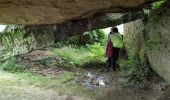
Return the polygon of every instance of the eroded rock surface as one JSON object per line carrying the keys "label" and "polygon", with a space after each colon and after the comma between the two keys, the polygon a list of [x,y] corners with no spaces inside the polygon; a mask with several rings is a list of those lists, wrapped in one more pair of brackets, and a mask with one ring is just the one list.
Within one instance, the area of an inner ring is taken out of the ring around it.
{"label": "eroded rock surface", "polygon": [[147,52],[149,59],[150,63],[152,67],[156,72],[170,83],[170,27],[169,29],[170,23],[170,10],[169,8],[165,8],[158,11],[152,13],[147,24],[145,26],[147,34],[146,40],[147,46]]}
{"label": "eroded rock surface", "polygon": [[[11,26],[6,29],[7,30],[9,30],[4,33],[1,33],[0,36],[0,61],[2,61],[12,56],[22,54],[28,53],[30,51],[41,48],[51,46],[49,45],[53,44],[55,39],[54,34],[49,31],[47,33],[46,31],[42,33],[43,32],[39,32],[39,34],[29,34],[29,36],[25,37],[24,38],[25,33],[23,29],[21,28],[23,27],[15,26]],[[16,31],[13,31],[14,30]]]}
{"label": "eroded rock surface", "polygon": [[141,19],[135,21],[128,23],[127,23],[123,25],[124,29],[124,38],[125,46],[128,54],[129,56],[132,52],[133,53],[137,52],[138,58],[139,56],[140,64],[142,65],[144,64],[146,59],[145,56],[145,43],[143,31],[144,29],[144,25]]}
{"label": "eroded rock surface", "polygon": [[148,21],[145,20],[143,25],[142,21],[135,21],[124,25],[125,36],[124,37],[127,50],[133,50],[133,49],[137,50],[140,61],[141,64],[145,63],[147,56],[150,64],[150,65],[155,72],[159,74],[159,76],[163,77],[169,84],[170,82],[170,28],[169,30],[170,22],[170,8],[166,7],[158,10],[154,11],[151,12],[149,18],[148,16]]}
{"label": "eroded rock surface", "polygon": [[156,0],[0,0],[0,22],[2,23],[15,24],[49,24],[66,22],[66,21],[79,19],[88,17],[98,12],[120,12],[123,10],[129,10],[126,8],[132,8],[136,9],[145,4],[149,1],[151,2]]}

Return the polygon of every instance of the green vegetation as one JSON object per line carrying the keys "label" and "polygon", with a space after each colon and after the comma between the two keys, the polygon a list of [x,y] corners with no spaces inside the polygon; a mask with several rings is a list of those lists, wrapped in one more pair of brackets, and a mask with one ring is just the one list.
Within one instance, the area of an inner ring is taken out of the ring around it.
{"label": "green vegetation", "polygon": [[2,64],[0,67],[2,70],[11,71],[12,72],[25,71],[28,69],[28,66],[25,64],[20,61],[22,60],[20,60],[15,57],[12,57],[3,63]]}
{"label": "green vegetation", "polygon": [[99,43],[103,46],[105,46],[107,41],[107,36],[105,32],[101,29],[97,29],[99,30],[95,30],[86,32],[83,34],[76,36],[68,37],[64,42],[65,45],[74,45],[79,46],[86,45],[90,44],[88,45],[92,45],[96,43]]}
{"label": "green vegetation", "polygon": [[134,49],[133,49],[129,52],[129,56],[128,59],[120,59],[118,63],[119,63],[120,69],[121,70],[125,71],[123,72],[128,72],[127,74],[128,78],[127,76],[128,80],[128,83],[133,84],[139,85],[143,85],[144,83],[147,79],[151,73],[151,72],[148,66],[146,65],[142,65],[139,61],[138,55],[136,50]]}
{"label": "green vegetation", "polygon": [[[165,6],[167,1],[168,0],[160,0],[151,4],[151,9],[143,9],[144,13],[146,16],[150,15],[150,12],[154,10],[157,10]],[[155,17],[155,16],[154,15],[154,17]]]}
{"label": "green vegetation", "polygon": [[31,49],[30,45],[33,43],[33,39],[30,37],[26,39],[23,38],[23,37],[25,33],[25,31],[24,31],[22,26],[12,25],[11,26],[7,26],[4,32],[0,33],[0,47],[1,45],[0,50],[0,61],[6,60],[7,59],[15,55],[25,53],[27,52]]}
{"label": "green vegetation", "polygon": [[[105,51],[105,47],[107,38],[106,32],[105,34],[103,30],[96,30],[92,31],[86,32],[83,34],[78,36],[74,36],[69,38],[62,42],[58,42],[52,47],[56,47],[51,51],[62,60],[56,63],[56,66],[64,67],[68,69],[74,69],[84,67],[105,67],[106,64],[104,55]],[[1,44],[4,48],[0,52],[2,54],[0,57],[2,61],[6,59],[9,59],[1,66],[3,70],[8,70],[13,72],[18,71],[25,70],[27,67],[19,63],[21,61],[17,61],[17,58],[14,57],[10,58],[11,56],[26,52],[33,48],[32,47],[31,43],[35,40],[31,38],[30,41],[28,36],[27,39],[23,38],[25,33],[25,32],[21,26],[7,26],[6,30],[2,33],[0,35],[0,40]],[[47,57],[49,58],[44,58],[38,61],[43,65],[46,66],[55,58],[53,57]]]}
{"label": "green vegetation", "polygon": [[[52,61],[56,61],[53,67],[61,67],[66,69],[75,71],[76,70],[80,68],[91,68],[91,69],[95,68],[97,73],[97,71],[104,71],[107,67],[106,59],[104,54],[105,54],[106,45],[107,39],[107,35],[101,30],[93,30],[95,31],[90,31],[78,36],[74,36],[69,38],[62,42],[58,42],[54,45],[52,49],[50,49],[53,54],[51,57],[44,58],[38,61],[40,64],[46,67],[50,67],[48,66]],[[145,66],[139,62],[138,53],[137,55],[137,50],[131,50],[128,54],[128,59],[121,59],[118,61],[120,68],[119,67],[120,70],[128,73],[128,79],[129,83],[138,84],[143,84],[146,79],[149,75],[149,71],[150,71],[147,66]],[[14,72],[23,71],[25,71],[29,69],[28,67],[22,60],[15,57],[11,57],[10,59],[1,64],[1,69]],[[11,48],[14,44],[14,42],[13,37],[10,37],[12,35],[9,35],[9,37],[1,38],[2,42],[4,46],[5,45],[7,49],[11,50]],[[16,29],[12,31],[13,30],[6,31],[6,34],[17,34],[16,36],[19,35],[17,39],[22,40],[23,35],[24,31],[23,32],[20,28],[16,28]],[[69,79],[70,75],[64,74],[64,79]],[[24,41],[28,43],[32,41]],[[5,44],[4,45],[5,41],[7,41],[7,44]],[[0,34],[2,35],[1,37],[5,34]],[[58,58],[58,60],[55,59]]]}
{"label": "green vegetation", "polygon": [[55,49],[51,51],[56,55],[61,56],[59,57],[63,59],[56,65],[59,66],[66,67],[67,69],[84,68],[91,68],[98,67],[96,68],[106,67],[106,60],[104,56],[105,52],[105,48],[107,43],[107,37],[106,33],[103,32],[105,31],[98,29],[100,30],[97,30],[86,32],[84,34],[76,36],[73,36],[68,38],[64,41],[62,42],[58,42],[54,45]]}
{"label": "green vegetation", "polygon": [[52,50],[52,52],[56,55],[57,55],[61,58],[62,58],[58,64],[57,62],[57,66],[67,67],[66,68],[68,69],[83,68],[81,67],[86,68],[91,68],[98,67],[96,68],[105,67],[106,63],[104,55],[104,50],[105,48],[99,44],[95,44],[88,47],[65,47],[58,49],[57,48]]}
{"label": "green vegetation", "polygon": [[165,4],[167,0],[161,0],[152,4],[152,9],[157,9],[161,8],[163,4]]}
{"label": "green vegetation", "polygon": [[49,100],[50,96],[59,97],[63,97],[67,95],[70,96],[75,95],[73,96],[84,97],[94,97],[98,94],[96,90],[96,92],[86,90],[83,86],[79,86],[75,85],[71,79],[72,78],[73,78],[74,73],[65,72],[61,75],[56,77],[56,78],[49,76],[43,76],[41,75],[28,72],[22,73],[21,72],[17,73],[12,73],[12,74],[3,72],[2,78],[1,76],[0,79],[0,99],[5,100],[22,100],[23,98],[27,100],[32,99],[30,100],[35,100],[35,98],[41,99],[47,98],[47,100]]}

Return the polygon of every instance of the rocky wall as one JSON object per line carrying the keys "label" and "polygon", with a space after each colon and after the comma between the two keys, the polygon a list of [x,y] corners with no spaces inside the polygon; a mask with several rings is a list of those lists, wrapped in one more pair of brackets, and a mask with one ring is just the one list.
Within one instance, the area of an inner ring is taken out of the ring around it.
{"label": "rocky wall", "polygon": [[170,83],[170,8],[166,7],[158,9],[157,9],[151,12],[150,12],[149,16],[146,21],[139,20],[125,24],[124,25],[124,38],[126,49],[128,52],[128,53],[132,51],[133,50],[137,50],[137,51],[139,58],[140,64],[146,64],[146,60],[149,60],[149,63],[152,68],[156,73],[162,77],[169,83]]}
{"label": "rocky wall", "polygon": [[54,43],[54,35],[51,33],[45,33],[41,34],[40,32],[37,34],[30,34],[26,37],[24,37],[24,36],[26,32],[23,28],[15,26],[11,26],[7,28],[5,32],[0,33],[0,61],[7,59],[9,57],[14,56],[12,55],[17,55],[27,53],[30,51],[40,48],[46,47],[49,46]]}
{"label": "rocky wall", "polygon": [[124,40],[126,50],[129,56],[132,52],[133,53],[137,52],[138,58],[139,56],[139,61],[142,66],[143,63],[144,65],[146,60],[145,55],[145,44],[143,31],[144,29],[144,25],[141,19],[138,20],[124,24],[123,26]]}
{"label": "rocky wall", "polygon": [[162,8],[162,9],[154,11],[151,13],[148,19],[148,21],[145,26],[146,38],[146,49],[149,61],[153,69],[161,76],[170,83],[170,8]]}

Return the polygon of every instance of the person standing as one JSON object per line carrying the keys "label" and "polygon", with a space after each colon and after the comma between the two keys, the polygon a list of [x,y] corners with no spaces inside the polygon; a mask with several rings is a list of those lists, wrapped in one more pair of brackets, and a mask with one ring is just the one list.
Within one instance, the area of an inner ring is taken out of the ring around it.
{"label": "person standing", "polygon": [[106,51],[106,54],[108,58],[109,67],[113,69],[114,70],[118,69],[117,68],[117,63],[116,63],[119,57],[119,53],[121,48],[123,48],[123,35],[120,34],[118,30],[118,28],[114,27],[110,29],[112,30],[111,31],[108,36],[108,43]]}

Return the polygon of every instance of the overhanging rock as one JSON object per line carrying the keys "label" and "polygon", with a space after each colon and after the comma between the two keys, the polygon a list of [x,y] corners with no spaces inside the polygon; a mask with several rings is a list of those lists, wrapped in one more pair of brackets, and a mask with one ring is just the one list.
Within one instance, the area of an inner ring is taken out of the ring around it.
{"label": "overhanging rock", "polygon": [[31,25],[40,24],[53,24],[66,22],[71,20],[75,20],[85,18],[87,18],[94,15],[99,12],[125,12],[129,10],[127,9],[141,9],[143,6],[156,0],[0,0],[0,23],[11,24],[21,24],[28,25],[33,24]]}
{"label": "overhanging rock", "polygon": [[116,13],[118,14],[113,13],[97,14],[97,15],[90,18],[81,19],[58,24],[44,25],[28,25],[25,27],[27,34],[25,36],[29,35],[31,33],[36,34],[40,32],[42,33],[45,32],[47,33],[47,30],[49,33],[53,32],[51,33],[55,34],[60,37],[69,36],[85,33],[83,32],[88,31],[103,28],[109,27],[113,27],[119,25],[123,23],[125,23],[139,19],[143,18],[144,16],[143,11],[139,11],[137,12],[131,12],[124,14]]}

